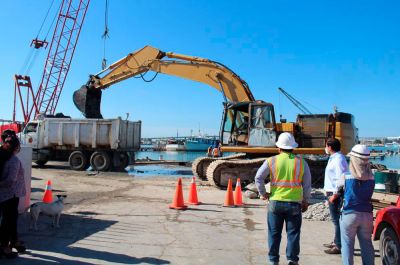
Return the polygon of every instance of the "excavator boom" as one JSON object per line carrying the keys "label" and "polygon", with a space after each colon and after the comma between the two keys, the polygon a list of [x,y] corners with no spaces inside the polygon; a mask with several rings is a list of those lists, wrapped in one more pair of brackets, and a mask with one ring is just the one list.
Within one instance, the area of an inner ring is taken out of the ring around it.
{"label": "excavator boom", "polygon": [[226,101],[235,102],[243,102],[255,100],[246,82],[226,66],[208,59],[197,57],[178,54],[170,52],[166,53],[150,46],[145,47],[132,53],[109,66],[108,68],[95,75],[91,75],[87,83],[74,93],[73,100],[78,109],[88,118],[102,118],[100,110],[101,97],[102,93],[101,90],[129,78],[142,75],[149,71],[171,75],[207,84],[221,91]]}

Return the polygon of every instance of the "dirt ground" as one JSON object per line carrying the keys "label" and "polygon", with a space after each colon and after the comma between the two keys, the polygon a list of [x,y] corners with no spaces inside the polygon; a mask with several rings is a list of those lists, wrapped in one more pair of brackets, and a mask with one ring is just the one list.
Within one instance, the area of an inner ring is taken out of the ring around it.
{"label": "dirt ground", "polygon": [[[225,191],[218,190],[201,182],[197,182],[198,197],[203,204],[196,206],[190,206],[184,211],[168,209],[174,195],[177,179],[171,176],[159,177],[141,177],[131,176],[125,173],[104,173],[80,172],[72,171],[59,164],[52,164],[43,169],[32,168],[32,202],[41,200],[47,180],[52,180],[53,194],[67,194],[65,208],[60,221],[61,228],[52,228],[50,217],[40,216],[38,223],[38,231],[29,230],[29,214],[22,214],[19,220],[20,239],[26,242],[28,251],[15,260],[0,260],[1,264],[170,264],[267,264],[266,235],[266,209],[263,201],[243,199],[247,206],[236,208],[226,208],[221,206],[224,201]],[[340,255],[324,255],[322,244],[331,241],[334,229],[330,222],[305,221],[302,228],[300,264],[341,264]],[[183,178],[183,192],[186,199],[190,182],[190,178]],[[281,264],[286,264],[285,251],[285,239],[281,246]],[[361,264],[359,248],[356,246],[355,264]],[[378,247],[375,241],[376,255],[376,264],[380,264]]]}

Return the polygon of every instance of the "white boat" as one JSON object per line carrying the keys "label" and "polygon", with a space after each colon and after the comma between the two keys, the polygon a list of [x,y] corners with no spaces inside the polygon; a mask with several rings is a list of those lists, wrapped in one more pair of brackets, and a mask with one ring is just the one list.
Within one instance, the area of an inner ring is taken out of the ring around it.
{"label": "white boat", "polygon": [[184,142],[180,141],[172,140],[168,140],[168,141],[165,147],[166,151],[186,151]]}
{"label": "white boat", "polygon": [[186,151],[207,151],[208,149],[208,147],[213,146],[213,148],[216,144],[217,140],[215,137],[205,137],[197,136],[199,137],[194,137],[186,140],[185,143],[185,147]]}
{"label": "white boat", "polygon": [[399,144],[397,142],[393,142],[391,143],[387,143],[386,142],[385,147],[397,147]]}

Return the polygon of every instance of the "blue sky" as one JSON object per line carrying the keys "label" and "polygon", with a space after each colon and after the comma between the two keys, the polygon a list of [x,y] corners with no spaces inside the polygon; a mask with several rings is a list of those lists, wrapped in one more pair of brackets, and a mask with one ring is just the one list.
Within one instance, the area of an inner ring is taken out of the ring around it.
{"label": "blue sky", "polygon": [[[109,62],[113,62],[146,45],[151,45],[162,50],[208,58],[225,64],[246,80],[255,97],[274,104],[276,116],[281,114],[290,121],[294,121],[299,110],[276,89],[281,86],[315,113],[331,113],[335,104],[340,111],[354,113],[360,136],[400,136],[400,28],[400,1],[223,1],[187,0],[153,1],[137,0],[133,1],[109,0],[109,20],[110,38],[107,42],[106,56]],[[188,135],[199,130],[209,134],[218,134],[221,118],[223,97],[217,90],[199,83],[159,74],[153,82],[147,84],[140,79],[129,79],[114,86],[103,92],[102,113],[106,118],[125,117],[128,111],[131,119],[143,121],[143,137],[162,136]],[[13,75],[19,72],[29,51],[29,43],[36,36],[51,0],[31,1],[2,1],[0,12],[1,35],[0,50],[0,119],[11,119],[14,88]],[[92,0],[90,4],[69,74],[57,110],[73,117],[83,117],[72,103],[72,93],[87,81],[88,75],[99,72],[103,55],[104,1]],[[35,89],[39,84],[46,51],[38,56],[35,66],[30,73]],[[21,114],[18,106],[16,114]]]}

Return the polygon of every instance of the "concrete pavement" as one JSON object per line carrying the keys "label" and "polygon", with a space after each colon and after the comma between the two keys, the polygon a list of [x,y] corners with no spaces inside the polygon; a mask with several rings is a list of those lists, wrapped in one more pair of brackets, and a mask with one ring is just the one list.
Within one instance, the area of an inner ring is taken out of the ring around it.
{"label": "concrete pavement", "polygon": [[[103,173],[89,177],[86,172],[76,172],[58,167],[50,167],[45,169],[33,169],[32,198],[38,200],[42,195],[46,180],[51,179],[53,183],[53,194],[68,194],[66,208],[60,220],[61,228],[51,228],[51,218],[40,215],[38,231],[28,230],[29,215],[22,215],[20,219],[20,238],[26,242],[29,251],[15,260],[1,260],[1,264],[50,264],[216,264],[266,264],[266,206],[261,200],[245,200],[246,206],[242,208],[226,208],[221,206],[224,200],[225,191],[221,191],[198,181],[198,197],[204,204],[190,207],[183,211],[172,210],[168,208],[174,194],[176,179],[171,177],[159,178],[138,178],[119,173]],[[327,255],[323,253],[322,244],[330,241],[333,234],[333,225],[329,222],[303,221],[300,264],[322,264],[326,265],[341,264],[340,255]],[[281,248],[281,264],[286,264],[284,249],[286,243],[284,239]],[[190,179],[183,179],[185,199],[187,195]],[[359,255],[355,260],[357,264],[361,264]],[[377,256],[376,264],[381,264]]]}

